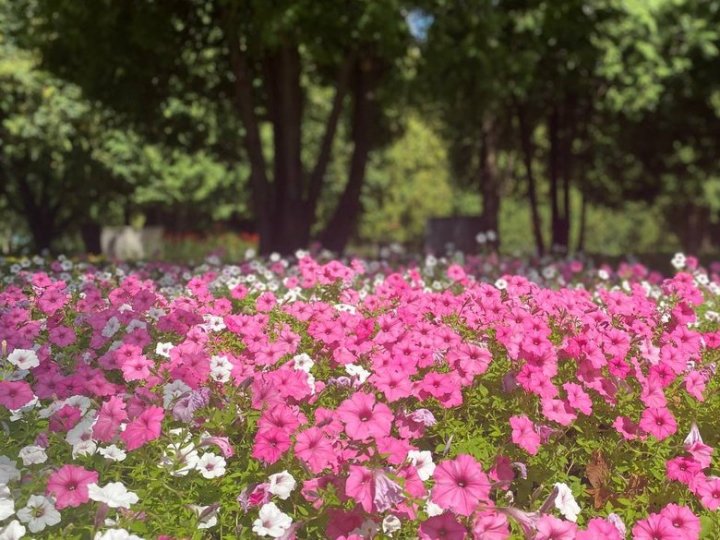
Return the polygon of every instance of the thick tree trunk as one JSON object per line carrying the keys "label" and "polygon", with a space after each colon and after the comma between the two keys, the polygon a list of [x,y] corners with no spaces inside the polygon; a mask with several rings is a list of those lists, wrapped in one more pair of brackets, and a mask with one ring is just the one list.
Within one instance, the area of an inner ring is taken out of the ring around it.
{"label": "thick tree trunk", "polygon": [[374,68],[372,62],[366,59],[358,61],[355,68],[352,92],[353,96],[353,106],[351,135],[353,142],[353,152],[350,164],[347,184],[333,215],[320,236],[320,243],[326,248],[334,252],[341,253],[345,250],[356,228],[357,222],[362,209],[360,198],[365,177],[367,163],[372,144],[371,131],[371,124],[374,113],[375,102],[372,93],[374,86]]}
{"label": "thick tree trunk", "polygon": [[532,224],[537,254],[541,256],[544,255],[545,249],[542,227],[542,223],[539,208],[533,163],[534,159],[534,148],[532,138],[532,132],[527,120],[525,111],[523,106],[518,104],[516,107],[523,157],[528,185],[528,200],[530,207]]}
{"label": "thick tree trunk", "polygon": [[27,224],[32,236],[34,246],[37,251],[50,250],[53,242],[57,237],[59,228],[56,225],[56,209],[46,206],[45,189],[41,189],[39,200],[28,182],[25,174],[21,174],[16,177],[16,181],[23,211]]}
{"label": "thick tree trunk", "polygon": [[304,174],[301,153],[302,103],[303,99],[300,78],[300,55],[297,45],[285,42],[265,60],[267,88],[269,96],[268,107],[273,128],[274,158],[274,199],[272,203],[272,217],[273,237],[270,249],[287,255],[308,244],[310,224],[305,211],[303,196],[304,192]]}

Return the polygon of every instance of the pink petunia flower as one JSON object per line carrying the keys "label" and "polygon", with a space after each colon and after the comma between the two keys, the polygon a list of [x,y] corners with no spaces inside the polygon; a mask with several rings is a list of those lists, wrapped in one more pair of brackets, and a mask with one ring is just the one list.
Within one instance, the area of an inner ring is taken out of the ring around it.
{"label": "pink petunia flower", "polygon": [[433,476],[435,482],[431,496],[432,500],[442,508],[451,510],[456,513],[466,516],[471,515],[481,501],[489,502],[490,485],[489,480],[479,464],[472,456],[463,454],[450,461],[444,461],[436,467]]}
{"label": "pink petunia flower", "polygon": [[291,445],[290,439],[286,432],[278,428],[270,428],[257,433],[253,447],[252,454],[253,457],[262,461],[267,464],[271,464],[277,462],[284,453]]}
{"label": "pink petunia flower", "polygon": [[463,540],[467,538],[467,529],[460,523],[449,513],[444,513],[440,515],[432,517],[421,523],[419,529],[419,540]]}
{"label": "pink petunia flower", "polygon": [[349,473],[345,483],[345,494],[352,499],[364,509],[368,513],[372,512],[373,508],[373,498],[374,486],[373,475],[371,471],[364,467],[356,465],[350,465],[349,469]]}
{"label": "pink petunia flower", "polygon": [[572,411],[569,405],[563,401],[558,399],[542,399],[542,411],[544,416],[564,426],[569,426],[577,417]]}
{"label": "pink petunia flower", "polygon": [[678,540],[678,535],[675,529],[669,519],[663,515],[654,513],[649,515],[647,519],[638,521],[632,530],[633,540]]}
{"label": "pink petunia flower", "polygon": [[489,511],[476,513],[473,523],[473,538],[485,540],[504,540],[510,537],[510,531],[508,522],[506,516],[497,512]]}
{"label": "pink petunia flower", "polygon": [[31,402],[34,396],[32,389],[28,383],[24,381],[0,381],[0,404],[11,410],[19,409]]}
{"label": "pink petunia flower", "polygon": [[668,479],[677,481],[689,486],[692,486],[695,482],[696,477],[701,474],[702,468],[700,464],[692,458],[681,456],[667,461],[666,464],[666,475]]}
{"label": "pink petunia flower", "polygon": [[701,524],[700,520],[688,507],[675,504],[669,504],[661,510],[660,515],[666,517],[670,522],[678,534],[681,539],[693,540],[699,538],[701,529]]}
{"label": "pink petunia flower", "polygon": [[300,433],[296,436],[295,451],[295,455],[306,464],[311,471],[316,474],[320,473],[326,468],[330,467],[337,462],[336,454],[331,441],[323,433],[319,428],[314,427]]}
{"label": "pink petunia flower", "polygon": [[101,442],[110,442],[116,435],[119,430],[121,423],[127,420],[128,416],[125,410],[125,404],[123,400],[116,396],[112,396],[108,401],[104,402],[98,414],[97,420],[93,426],[93,438]]}
{"label": "pink petunia flower", "polygon": [[717,510],[720,506],[720,478],[713,477],[697,483],[696,489],[696,493],[705,508],[712,511]]}
{"label": "pink petunia flower", "polygon": [[599,539],[606,540],[621,540],[625,537],[620,532],[616,526],[606,519],[598,518],[593,518],[588,523],[586,530],[578,531],[575,538],[577,540],[595,540]]}
{"label": "pink petunia flower", "polygon": [[161,426],[164,415],[164,410],[160,407],[149,407],[136,418],[130,422],[120,436],[129,451],[136,449],[159,437],[161,432]]}
{"label": "pink petunia flower", "polygon": [[543,515],[538,520],[536,525],[537,531],[534,540],[574,540],[577,530],[577,525],[570,521],[563,520],[551,515]]}
{"label": "pink petunia flower", "polygon": [[639,428],[637,424],[627,417],[623,416],[618,416],[613,423],[613,426],[620,435],[626,440],[633,440],[638,438],[638,432]]}
{"label": "pink petunia flower", "polygon": [[677,424],[673,415],[667,408],[651,407],[644,410],[639,423],[639,427],[644,431],[654,436],[657,440],[662,440],[674,434],[677,430]]}
{"label": "pink petunia flower", "polygon": [[73,428],[78,423],[82,417],[82,411],[77,407],[69,405],[65,405],[58,410],[50,417],[49,426],[50,431],[55,432],[66,432]]}
{"label": "pink petunia flower", "polygon": [[540,436],[536,431],[533,423],[526,415],[521,416],[513,416],[509,419],[512,430],[512,441],[532,455],[536,455],[542,442]]}
{"label": "pink petunia flower", "polygon": [[372,394],[357,391],[352,397],[342,402],[337,410],[338,417],[345,425],[345,433],[353,440],[366,440],[370,438],[383,437],[389,435],[394,413],[383,403],[376,403],[375,398]]}
{"label": "pink petunia flower", "polygon": [[47,493],[54,495],[56,500],[55,506],[59,510],[68,507],[76,507],[89,501],[88,485],[98,481],[98,473],[95,471],[90,471],[78,466],[72,465],[65,465],[50,475],[47,486]]}

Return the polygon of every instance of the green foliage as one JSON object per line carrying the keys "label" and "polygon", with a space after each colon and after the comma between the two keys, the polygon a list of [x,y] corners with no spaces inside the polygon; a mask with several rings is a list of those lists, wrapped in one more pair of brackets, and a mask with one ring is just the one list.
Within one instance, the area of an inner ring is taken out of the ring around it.
{"label": "green foliage", "polygon": [[415,116],[410,116],[407,122],[407,128],[402,137],[386,150],[377,154],[371,163],[367,183],[363,197],[364,213],[360,226],[359,236],[363,241],[378,242],[417,243],[421,240],[427,218],[448,215],[453,208],[453,197],[447,165],[447,159],[444,145],[427,124]]}

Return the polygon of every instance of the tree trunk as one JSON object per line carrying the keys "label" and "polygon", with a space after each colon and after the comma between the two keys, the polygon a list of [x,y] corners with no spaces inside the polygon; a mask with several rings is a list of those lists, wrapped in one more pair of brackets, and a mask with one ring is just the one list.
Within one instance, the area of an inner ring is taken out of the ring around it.
{"label": "tree trunk", "polygon": [[585,245],[587,222],[587,199],[583,193],[582,198],[580,218],[580,229],[579,231],[577,248],[580,253],[585,252]]}
{"label": "tree trunk", "polygon": [[574,164],[573,145],[576,137],[577,127],[576,118],[577,98],[574,92],[570,92],[565,95],[562,119],[562,137],[561,147],[562,149],[561,166],[563,201],[563,213],[561,235],[559,244],[564,247],[566,252],[569,251],[571,245],[570,240],[572,208],[571,207],[571,186],[574,169],[573,168]]}
{"label": "tree trunk", "polygon": [[304,187],[304,175],[301,152],[302,104],[303,99],[300,81],[300,56],[297,44],[285,42],[275,51],[267,56],[265,63],[268,97],[268,108],[273,128],[274,158],[274,199],[272,203],[272,239],[269,249],[286,255],[308,244],[310,223],[305,214],[303,197]]}
{"label": "tree trunk", "polygon": [[229,52],[230,65],[234,76],[235,99],[237,110],[245,131],[243,141],[250,165],[250,183],[252,191],[253,202],[257,219],[257,227],[260,238],[260,253],[269,253],[273,241],[271,197],[271,187],[267,178],[266,162],[263,152],[258,120],[255,111],[255,100],[253,86],[253,76],[250,70],[246,54],[246,46],[237,31],[236,14],[224,9],[223,14],[224,33]]}
{"label": "tree trunk", "polygon": [[353,142],[353,152],[350,164],[347,184],[333,215],[320,236],[322,246],[336,253],[343,253],[349,241],[355,231],[358,219],[362,209],[360,198],[365,177],[366,168],[372,143],[371,134],[371,122],[374,115],[375,102],[372,93],[374,85],[374,67],[370,60],[366,59],[356,62],[352,92],[353,96],[353,106],[351,135]]}
{"label": "tree trunk", "polygon": [[558,242],[561,236],[561,218],[559,206],[559,157],[560,152],[559,121],[559,115],[557,106],[553,106],[548,122],[549,140],[550,147],[549,152],[548,174],[550,181],[551,217],[551,232],[552,244],[551,249],[556,250],[559,246]]}
{"label": "tree trunk", "polygon": [[544,255],[545,249],[542,227],[542,223],[539,209],[533,164],[534,156],[534,148],[532,140],[532,132],[527,122],[524,106],[518,104],[516,107],[523,157],[528,185],[528,199],[530,207],[533,230],[537,254],[541,256]]}
{"label": "tree trunk", "polygon": [[480,168],[480,183],[481,193],[483,200],[483,220],[487,228],[495,232],[496,236],[496,246],[499,246],[499,215],[501,203],[499,189],[499,175],[497,161],[497,137],[496,128],[492,121],[488,119],[484,123],[481,145]]}
{"label": "tree trunk", "polygon": [[342,111],[347,92],[349,79],[354,63],[354,55],[349,55],[339,70],[335,93],[330,112],[327,118],[323,137],[321,141],[315,165],[309,177],[305,202],[306,210],[310,224],[315,223],[317,207],[324,179],[331,157],[332,147]]}
{"label": "tree trunk", "polygon": [[17,185],[24,216],[33,239],[34,246],[37,251],[50,250],[53,242],[57,236],[58,232],[55,221],[55,214],[54,210],[45,204],[44,189],[41,189],[40,203],[36,199],[36,194],[29,184],[25,174],[21,174],[16,177]]}

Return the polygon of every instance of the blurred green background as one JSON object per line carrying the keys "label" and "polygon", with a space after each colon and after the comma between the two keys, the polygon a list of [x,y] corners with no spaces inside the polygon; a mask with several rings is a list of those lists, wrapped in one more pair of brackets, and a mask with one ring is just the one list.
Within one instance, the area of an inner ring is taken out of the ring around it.
{"label": "blurred green background", "polygon": [[289,253],[317,242],[337,251],[356,248],[364,253],[394,242],[420,252],[429,217],[481,216],[487,229],[499,232],[499,249],[505,253],[584,252],[612,255],[675,252],[715,254],[720,246],[720,3],[697,0],[337,0],[133,0],[0,0],[0,254],[98,251],[98,230],[104,226],[163,227],[165,258],[189,261],[214,252],[235,259],[250,246],[263,252]]}

